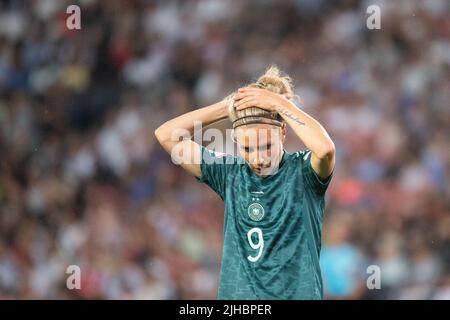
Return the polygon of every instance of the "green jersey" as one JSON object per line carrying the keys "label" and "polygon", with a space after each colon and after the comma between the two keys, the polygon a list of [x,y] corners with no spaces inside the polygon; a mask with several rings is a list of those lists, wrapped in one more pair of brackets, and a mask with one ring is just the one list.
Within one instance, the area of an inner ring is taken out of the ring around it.
{"label": "green jersey", "polygon": [[288,153],[285,149],[277,174],[261,178],[253,172],[243,159],[214,152],[202,147],[201,176],[198,180],[210,186],[224,200],[224,242],[218,294],[218,299],[323,299],[322,279],[319,263],[321,244],[321,233],[325,202],[325,193],[332,175],[324,181],[319,178],[311,166],[311,150]]}

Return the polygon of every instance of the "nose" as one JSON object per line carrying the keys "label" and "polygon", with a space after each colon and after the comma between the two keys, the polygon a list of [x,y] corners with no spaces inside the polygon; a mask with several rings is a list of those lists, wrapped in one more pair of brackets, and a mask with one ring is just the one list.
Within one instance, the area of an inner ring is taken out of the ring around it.
{"label": "nose", "polygon": [[263,159],[263,158],[259,152],[255,152],[253,155],[252,160],[251,158],[251,163],[256,166],[262,166],[264,162]]}

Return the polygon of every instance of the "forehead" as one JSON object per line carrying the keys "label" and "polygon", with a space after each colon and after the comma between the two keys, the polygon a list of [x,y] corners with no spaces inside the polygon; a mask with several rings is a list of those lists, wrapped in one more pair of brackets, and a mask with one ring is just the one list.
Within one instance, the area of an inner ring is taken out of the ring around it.
{"label": "forehead", "polygon": [[272,143],[277,141],[280,137],[280,128],[277,126],[266,124],[254,124],[250,125],[246,125],[236,128],[235,132],[238,143],[243,144],[249,145],[260,144],[264,144],[270,142]]}

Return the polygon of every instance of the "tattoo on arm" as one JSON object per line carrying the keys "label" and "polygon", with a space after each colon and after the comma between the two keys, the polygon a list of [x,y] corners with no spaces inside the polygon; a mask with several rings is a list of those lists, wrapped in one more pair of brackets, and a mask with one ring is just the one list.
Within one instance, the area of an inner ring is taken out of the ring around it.
{"label": "tattoo on arm", "polygon": [[284,110],[280,110],[279,113],[288,117],[296,122],[301,125],[305,125],[305,123],[301,121],[294,115],[288,111]]}

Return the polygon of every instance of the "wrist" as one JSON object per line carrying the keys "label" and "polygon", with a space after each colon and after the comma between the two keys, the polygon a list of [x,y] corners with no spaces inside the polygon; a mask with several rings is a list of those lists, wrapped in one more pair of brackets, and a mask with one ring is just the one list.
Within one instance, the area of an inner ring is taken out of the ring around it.
{"label": "wrist", "polygon": [[217,109],[219,120],[224,120],[222,119],[228,118],[228,113],[230,100],[226,98],[219,103],[218,111]]}
{"label": "wrist", "polygon": [[287,110],[291,107],[292,103],[286,99],[282,98],[280,98],[279,100],[278,98],[278,102],[275,106],[275,112],[280,113]]}

